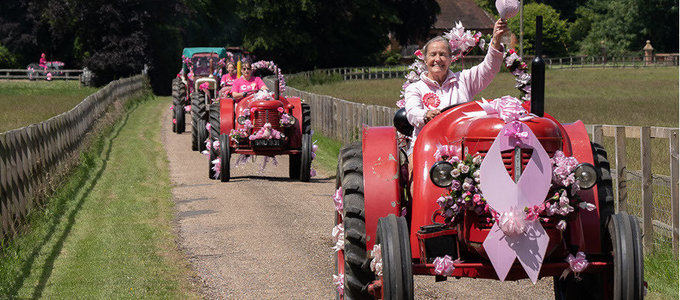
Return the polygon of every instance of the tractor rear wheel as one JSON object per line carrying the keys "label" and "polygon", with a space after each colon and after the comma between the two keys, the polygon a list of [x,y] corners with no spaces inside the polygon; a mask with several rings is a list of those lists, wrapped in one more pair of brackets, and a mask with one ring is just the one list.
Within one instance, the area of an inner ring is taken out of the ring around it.
{"label": "tractor rear wheel", "polygon": [[229,136],[225,134],[221,134],[219,138],[220,146],[219,159],[220,157],[220,172],[219,177],[221,182],[228,182],[230,179],[230,160],[231,156],[229,144]]}
{"label": "tractor rear wheel", "polygon": [[[602,252],[610,251],[612,247],[609,237],[608,222],[614,213],[614,201],[612,185],[612,179],[610,171],[610,164],[607,158],[607,152],[602,146],[596,143],[591,143],[594,159],[594,163],[598,176],[597,186],[598,194],[598,201],[600,209],[600,223],[602,246]],[[562,280],[557,276],[554,277],[554,283],[555,299],[561,300],[576,299],[602,299],[606,297],[606,293],[601,288],[606,285],[606,281],[611,274],[592,273],[580,274],[580,280],[574,278],[573,274]]]}
{"label": "tractor rear wheel", "polygon": [[[343,208],[342,223],[344,227],[344,247],[338,255],[338,266],[336,272],[344,274],[344,299],[372,299],[367,290],[368,285],[375,277],[369,266],[369,260],[367,259],[365,213],[364,214],[363,176],[362,167],[356,168],[355,166],[363,164],[360,144],[354,144],[344,150],[345,153],[351,152],[357,155],[343,159],[343,165],[339,167],[341,174],[336,175],[342,178],[341,184],[343,195]],[[343,269],[339,269],[341,264]]]}
{"label": "tractor rear wheel", "polygon": [[406,220],[402,217],[397,218],[395,215],[391,214],[386,217],[380,218],[378,222],[377,235],[376,243],[381,245],[381,249],[383,264],[383,270],[382,299],[413,299],[413,283],[412,262],[409,242],[409,234]]}
{"label": "tractor rear wheel", "polygon": [[305,103],[301,103],[302,117],[301,127],[302,135],[302,143],[300,159],[299,176],[300,180],[304,182],[308,182],[311,177],[312,147],[313,147],[311,127],[311,113],[309,105]]}
{"label": "tractor rear wheel", "polygon": [[[199,131],[198,121],[202,120],[207,123],[206,107],[205,106],[204,94],[198,91],[194,91],[191,95],[191,107],[192,129],[192,150],[197,151],[202,151],[205,146],[201,147],[200,144],[206,142],[199,139]],[[202,130],[205,130],[204,126]]]}
{"label": "tractor rear wheel", "polygon": [[[209,179],[215,179],[215,171],[212,167],[212,161],[218,157],[219,153],[219,148],[215,147],[215,141],[219,141],[220,131],[220,110],[219,103],[216,103],[210,106],[209,114],[209,118],[210,130],[208,136],[211,146],[209,152],[210,161],[209,168]],[[221,143],[219,146],[222,147]]]}

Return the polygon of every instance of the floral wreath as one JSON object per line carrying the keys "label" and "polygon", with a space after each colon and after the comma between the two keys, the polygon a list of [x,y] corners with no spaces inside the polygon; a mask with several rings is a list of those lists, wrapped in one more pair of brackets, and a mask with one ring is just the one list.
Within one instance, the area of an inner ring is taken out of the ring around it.
{"label": "floral wreath", "polygon": [[267,69],[273,72],[277,77],[279,81],[279,88],[280,92],[284,92],[286,88],[286,84],[285,79],[281,71],[273,61],[267,61],[261,60],[251,64],[251,66],[254,70],[257,69]]}

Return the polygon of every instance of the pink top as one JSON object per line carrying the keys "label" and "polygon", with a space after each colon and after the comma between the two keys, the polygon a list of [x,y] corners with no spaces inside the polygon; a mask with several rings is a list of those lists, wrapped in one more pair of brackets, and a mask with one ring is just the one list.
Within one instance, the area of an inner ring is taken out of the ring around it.
{"label": "pink top", "polygon": [[221,77],[220,84],[223,86],[228,85],[226,86],[231,86],[233,83],[238,77],[237,73],[232,76],[232,75],[227,73]]}
{"label": "pink top", "polygon": [[427,110],[442,109],[451,105],[472,101],[474,96],[489,85],[502,65],[503,59],[503,53],[492,47],[490,47],[484,59],[480,64],[469,69],[454,73],[449,70],[446,78],[441,86],[436,82],[427,77],[427,72],[423,72],[420,76],[421,80],[413,83],[406,88],[405,93],[405,107],[408,121],[414,126],[413,139],[414,140],[424,125],[424,118]]}
{"label": "pink top", "polygon": [[265,86],[264,82],[258,77],[251,77],[250,80],[245,80],[242,76],[233,82],[231,91],[232,93],[236,92],[241,93],[254,90],[258,90]]}

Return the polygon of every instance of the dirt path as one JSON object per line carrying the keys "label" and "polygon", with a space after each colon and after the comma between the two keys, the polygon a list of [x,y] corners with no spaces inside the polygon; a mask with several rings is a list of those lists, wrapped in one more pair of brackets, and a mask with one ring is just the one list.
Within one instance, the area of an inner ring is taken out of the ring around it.
{"label": "dirt path", "polygon": [[[179,135],[172,132],[170,126],[163,126],[161,135],[167,151],[175,201],[179,241],[202,285],[202,293],[206,299],[334,299],[334,289],[330,281],[334,266],[331,233],[334,208],[331,196],[334,189],[334,178],[322,173],[308,183],[288,180],[288,158],[279,156],[279,167],[269,166],[260,174],[261,157],[256,164],[250,163],[232,170],[232,181],[225,183],[208,179],[208,158],[190,149],[190,132]],[[552,280],[542,280],[535,287],[528,281],[499,283],[495,281],[466,279],[435,283],[432,277],[416,277],[416,299],[552,299]],[[170,115],[166,113],[162,120],[163,124],[170,124]]]}

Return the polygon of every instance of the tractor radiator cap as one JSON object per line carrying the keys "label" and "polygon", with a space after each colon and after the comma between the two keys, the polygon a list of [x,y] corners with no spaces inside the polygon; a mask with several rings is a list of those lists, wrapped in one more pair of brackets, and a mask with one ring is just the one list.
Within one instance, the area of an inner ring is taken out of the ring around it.
{"label": "tractor radiator cap", "polygon": [[393,121],[394,125],[398,132],[399,132],[406,136],[411,136],[413,132],[414,128],[408,121],[406,113],[405,108],[400,108],[395,114]]}

